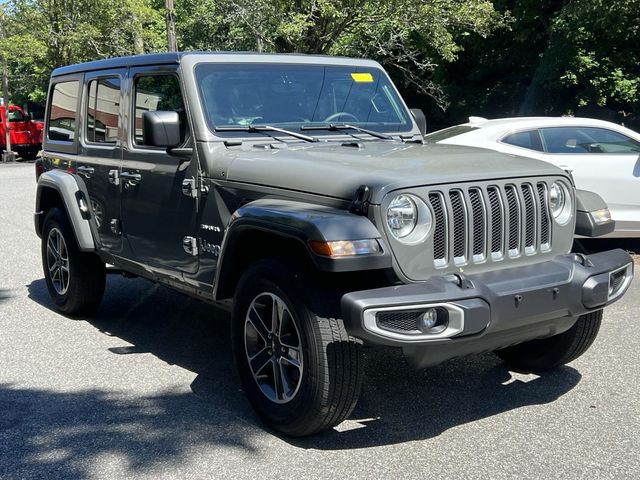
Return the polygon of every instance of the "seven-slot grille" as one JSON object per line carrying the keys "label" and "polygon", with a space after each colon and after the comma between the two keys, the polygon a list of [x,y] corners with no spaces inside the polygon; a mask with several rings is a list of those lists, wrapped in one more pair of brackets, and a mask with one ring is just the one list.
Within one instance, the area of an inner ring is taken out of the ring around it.
{"label": "seven-slot grille", "polygon": [[436,267],[484,262],[487,258],[498,260],[549,251],[551,247],[551,226],[548,202],[548,188],[545,182],[531,183],[525,182],[519,184],[495,185],[445,189],[430,192],[428,198],[434,217],[433,243],[434,263]]}

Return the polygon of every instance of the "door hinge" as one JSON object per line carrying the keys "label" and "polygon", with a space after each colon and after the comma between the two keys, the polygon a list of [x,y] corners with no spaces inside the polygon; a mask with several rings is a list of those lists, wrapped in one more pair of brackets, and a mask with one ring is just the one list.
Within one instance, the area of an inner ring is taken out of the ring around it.
{"label": "door hinge", "polygon": [[119,171],[116,169],[112,170],[109,170],[108,173],[108,182],[114,185],[117,186],[120,184]]}
{"label": "door hinge", "polygon": [[198,194],[196,179],[192,177],[193,178],[188,178],[183,180],[182,185],[182,193],[187,196],[193,198],[197,198]]}
{"label": "door hinge", "polygon": [[110,229],[114,235],[119,236],[121,235],[121,223],[119,219],[111,219],[110,222]]}
{"label": "door hinge", "polygon": [[185,252],[193,256],[197,256],[198,254],[198,250],[197,239],[191,236],[185,236],[183,239],[183,248]]}
{"label": "door hinge", "polygon": [[196,198],[200,195],[206,195],[209,191],[209,187],[201,182],[198,186],[198,182],[195,178],[191,177],[183,180],[182,185],[182,193],[187,196],[191,198]]}

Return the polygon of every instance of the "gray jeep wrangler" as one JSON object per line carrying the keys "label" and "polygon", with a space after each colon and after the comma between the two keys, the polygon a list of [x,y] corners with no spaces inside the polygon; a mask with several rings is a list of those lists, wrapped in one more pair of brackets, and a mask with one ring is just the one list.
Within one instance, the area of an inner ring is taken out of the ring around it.
{"label": "gray jeep wrangler", "polygon": [[623,296],[633,276],[633,261],[622,249],[588,256],[570,253],[577,219],[584,231],[601,229],[602,214],[576,210],[576,194],[569,174],[549,164],[480,149],[424,143],[424,116],[407,108],[382,66],[373,61],[315,56],[206,53],[173,53],[111,59],[64,67],[53,72],[49,89],[42,170],[38,180],[35,227],[42,240],[42,260],[48,291],[59,310],[70,315],[91,314],[102,300],[107,271],[142,277],[209,302],[232,302],[232,345],[242,387],[259,416],[271,427],[288,435],[302,436],[330,428],[348,417],[357,401],[363,376],[363,348],[377,346],[401,349],[410,365],[422,368],[464,355],[492,350],[516,369],[544,371],[574,360],[591,345],[599,329],[603,308]]}

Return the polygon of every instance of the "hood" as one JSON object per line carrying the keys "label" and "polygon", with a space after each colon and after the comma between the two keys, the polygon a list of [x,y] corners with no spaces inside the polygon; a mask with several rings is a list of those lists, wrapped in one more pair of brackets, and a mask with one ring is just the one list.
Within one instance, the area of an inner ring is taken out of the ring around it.
{"label": "hood", "polygon": [[373,194],[372,203],[378,204],[388,192],[402,188],[473,181],[551,175],[567,175],[563,171],[549,163],[485,149],[451,145],[373,141],[361,143],[357,146],[345,146],[339,142],[327,142],[311,144],[277,145],[278,148],[234,147],[227,150],[228,180],[246,183],[258,184],[351,200],[360,185],[369,185]]}

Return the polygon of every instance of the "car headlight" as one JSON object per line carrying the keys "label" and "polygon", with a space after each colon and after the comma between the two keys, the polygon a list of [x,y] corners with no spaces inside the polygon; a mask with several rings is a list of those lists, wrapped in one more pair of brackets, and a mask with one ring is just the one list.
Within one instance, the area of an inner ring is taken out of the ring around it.
{"label": "car headlight", "polygon": [[553,217],[556,222],[561,225],[565,225],[572,217],[573,207],[572,198],[569,189],[564,183],[558,182],[554,182],[551,186],[549,192],[549,206]]}
{"label": "car headlight", "polygon": [[429,233],[433,222],[433,218],[430,209],[422,200],[412,195],[400,194],[395,197],[389,205],[386,215],[388,228],[391,234],[399,241],[406,244],[414,244],[421,243]]}

